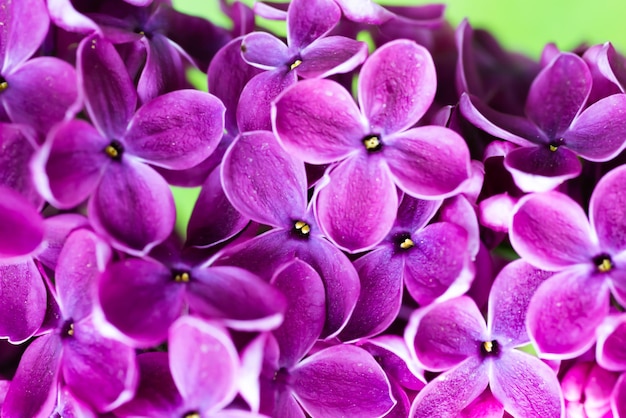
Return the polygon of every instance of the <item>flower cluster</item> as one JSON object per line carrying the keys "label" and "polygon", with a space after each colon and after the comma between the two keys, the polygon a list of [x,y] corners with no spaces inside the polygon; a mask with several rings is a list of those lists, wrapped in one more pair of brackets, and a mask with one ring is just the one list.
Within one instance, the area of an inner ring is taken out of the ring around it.
{"label": "flower cluster", "polygon": [[[394,417],[626,417],[626,59],[608,43],[566,52],[547,44],[539,61],[502,49],[487,31],[474,30],[466,20],[455,28],[444,22],[444,6],[383,7],[369,0],[298,0],[248,5],[222,0],[221,9],[233,21],[230,30],[176,11],[168,0],[0,0],[0,398],[3,417]],[[184,237],[175,232],[176,209],[170,186],[202,187]],[[208,92],[191,87],[185,74],[190,67],[207,74]],[[256,26],[255,17],[275,20],[287,30],[285,38]]]}

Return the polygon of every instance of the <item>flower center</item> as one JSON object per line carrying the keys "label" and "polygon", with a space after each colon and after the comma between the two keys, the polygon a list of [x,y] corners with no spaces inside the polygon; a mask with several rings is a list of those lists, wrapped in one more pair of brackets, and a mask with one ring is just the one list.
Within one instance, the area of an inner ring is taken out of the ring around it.
{"label": "flower center", "polygon": [[556,141],[551,142],[548,146],[549,150],[552,152],[556,152],[561,145],[563,145],[565,139],[561,138]]}
{"label": "flower center", "polygon": [[300,59],[296,59],[290,66],[290,70],[293,70],[302,64],[302,61]]}
{"label": "flower center", "polygon": [[73,337],[74,335],[74,324],[72,319],[68,319],[70,320],[65,321],[62,326],[61,329],[61,338],[66,338]]}
{"label": "flower center", "polygon": [[593,262],[597,269],[600,273],[605,273],[609,271],[613,268],[612,260],[608,254],[601,254],[593,258]]}
{"label": "flower center", "polygon": [[382,141],[381,141],[379,136],[377,135],[367,135],[362,141],[367,151],[371,153],[374,152],[380,151],[382,148]]}
{"label": "flower center", "polygon": [[104,151],[107,156],[113,160],[117,161],[121,161],[122,155],[124,151],[123,145],[118,141],[117,140],[113,140],[110,144],[105,147]]}
{"label": "flower center", "polygon": [[292,232],[296,235],[303,238],[309,237],[310,232],[311,228],[310,227],[306,222],[300,220],[295,222],[293,228]]}
{"label": "flower center", "polygon": [[173,274],[173,278],[175,282],[182,283],[187,283],[190,281],[191,277],[188,271],[174,271]]}
{"label": "flower center", "polygon": [[495,340],[491,340],[493,341],[486,341],[481,344],[481,353],[483,357],[487,357],[490,356],[494,357],[499,355],[500,351],[499,343]]}
{"label": "flower center", "polygon": [[182,416],[184,417],[182,418],[201,418],[201,416],[198,412],[194,411],[190,411],[192,412],[188,412]]}
{"label": "flower center", "polygon": [[414,241],[411,238],[410,234],[408,233],[403,233],[396,236],[395,236],[394,240],[393,240],[396,247],[401,250],[408,250],[414,247],[415,245]]}
{"label": "flower center", "polygon": [[0,77],[0,93],[4,91],[8,88],[8,83],[1,75]]}

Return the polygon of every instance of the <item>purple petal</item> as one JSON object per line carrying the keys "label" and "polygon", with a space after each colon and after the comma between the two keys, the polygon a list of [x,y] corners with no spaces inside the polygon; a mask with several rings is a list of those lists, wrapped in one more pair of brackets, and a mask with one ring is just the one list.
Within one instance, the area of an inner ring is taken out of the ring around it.
{"label": "purple petal", "polygon": [[280,350],[279,366],[291,368],[308,353],[323,330],[326,314],[325,292],[324,285],[318,273],[310,266],[302,261],[295,259],[276,273],[271,283],[282,292],[288,302],[283,322],[273,333],[278,343]]}
{"label": "purple petal", "polygon": [[137,94],[142,104],[146,103],[166,93],[186,88],[188,85],[185,78],[185,67],[180,52],[169,39],[159,33],[155,33],[149,41],[145,36],[139,41],[144,44],[147,54],[146,61],[137,83]]}
{"label": "purple petal", "polygon": [[402,276],[404,264],[402,257],[397,257],[387,248],[379,248],[356,260],[354,264],[358,272],[361,285],[361,291],[356,306],[348,323],[339,336],[341,340],[346,341],[370,337],[384,331],[396,318],[400,310],[402,299]]}
{"label": "purple petal", "polygon": [[464,229],[454,224],[447,222],[439,222],[428,226],[411,237],[414,246],[406,250],[404,272],[404,282],[409,293],[413,299],[423,306],[432,303],[437,300],[446,299],[462,295],[468,290],[474,275],[468,254],[468,236]]}
{"label": "purple petal", "polygon": [[4,3],[4,6],[0,12],[0,19],[3,23],[3,29],[0,33],[0,48],[2,67],[2,74],[6,74],[9,71],[25,61],[40,47],[48,31],[50,23],[47,11],[46,6],[37,0],[24,0],[24,1]]}
{"label": "purple petal", "polygon": [[374,132],[381,134],[388,134],[405,130],[414,125],[425,113],[433,101],[437,84],[437,79],[434,64],[431,56],[427,49],[415,42],[403,39],[390,42],[377,49],[364,64],[359,76],[358,93],[360,107],[367,118]]}
{"label": "purple petal", "polygon": [[89,197],[96,188],[104,172],[111,161],[104,151],[111,141],[102,136],[94,127],[82,120],[74,120],[58,126],[52,131],[46,142],[36,155],[33,162],[34,177],[40,192],[45,198],[58,208],[67,209],[77,206]]}
{"label": "purple petal", "polygon": [[[467,234],[467,246],[468,254],[471,260],[475,259],[480,247],[480,227],[476,213],[475,204],[470,201],[464,193],[459,194],[447,199],[441,207],[439,221],[450,222],[463,228]],[[463,186],[463,190],[467,184],[467,181]]]}
{"label": "purple petal", "polygon": [[350,158],[336,166],[330,171],[328,184],[320,189],[315,204],[316,216],[323,231],[337,246],[350,252],[358,252],[372,247],[379,243],[389,232],[393,224],[398,205],[397,194],[387,167],[379,160],[375,160],[366,155],[359,155]]}
{"label": "purple petal", "polygon": [[98,411],[102,412],[111,410],[132,398],[135,392],[138,377],[137,372],[136,358],[134,349],[118,341],[102,337],[92,321],[88,320],[74,323],[74,333],[64,341],[64,347],[62,365],[63,380],[75,395],[85,400]]}
{"label": "purple petal", "polygon": [[311,164],[324,164],[337,161],[349,155],[357,149],[365,149],[361,142],[368,133],[366,123],[349,92],[338,83],[324,79],[301,81],[283,93],[275,102],[272,109],[272,120],[275,132],[279,140],[288,152]]}
{"label": "purple petal", "polygon": [[442,198],[450,196],[455,193],[461,184],[469,178],[471,172],[469,151],[465,142],[459,135],[447,128],[435,126],[427,126],[413,129],[385,138],[382,153],[398,186],[407,193],[418,198]]}
{"label": "purple petal", "polygon": [[578,56],[572,53],[561,53],[546,67],[540,72],[531,85],[526,102],[525,110],[527,115],[550,139],[557,140],[563,135],[582,108],[591,90],[591,74],[585,62]]}
{"label": "purple petal", "polygon": [[394,15],[386,9],[370,0],[365,0],[358,2],[354,2],[351,0],[336,0],[337,3],[341,8],[347,19],[356,22],[378,25],[383,23],[392,18]]}
{"label": "purple petal", "polygon": [[298,65],[296,70],[299,76],[306,78],[324,78],[337,73],[347,73],[365,61],[368,51],[367,44],[356,40],[341,36],[330,36],[324,38],[318,39],[301,51],[300,55],[302,64]]}
{"label": "purple petal", "polygon": [[623,110],[626,106],[626,94],[616,94],[602,99],[588,107],[574,121],[570,129],[565,136],[566,146],[585,159],[593,161],[606,161],[615,157],[624,147],[626,128],[626,116]]}
{"label": "purple petal", "polygon": [[422,200],[414,198],[408,195],[404,195],[399,207],[395,223],[394,229],[405,231],[416,232],[426,226],[440,208],[442,201],[440,200]]}
{"label": "purple petal", "polygon": [[101,31],[96,23],[92,20],[76,10],[72,4],[71,0],[50,0],[47,2],[51,20],[53,23],[67,31],[71,32],[88,33]]}
{"label": "purple petal", "polygon": [[626,248],[626,194],[622,193],[626,179],[626,167],[622,166],[613,170],[604,176],[596,185],[589,204],[589,215],[591,224],[602,248],[614,253],[620,252]]}
{"label": "purple petal", "polygon": [[622,374],[622,375],[616,384],[611,398],[611,408],[615,416],[622,416],[626,415],[626,374]]}
{"label": "purple petal", "polygon": [[521,259],[512,262],[505,266],[498,274],[492,286],[488,303],[488,324],[492,337],[496,338],[500,344],[514,347],[530,342],[526,329],[526,314],[530,300],[538,286],[554,274],[536,268]]}
{"label": "purple petal", "polygon": [[626,347],[626,315],[622,314],[618,316],[609,316],[598,330],[598,339],[596,347],[596,354],[597,362],[605,369],[613,371],[626,371],[626,350],[623,348]]}
{"label": "purple petal", "polygon": [[141,107],[133,117],[130,123],[130,127],[124,138],[124,143],[128,152],[149,163],[170,169],[188,169],[198,164],[207,158],[216,148],[222,136],[224,127],[224,106],[216,97],[204,92],[192,90],[181,90],[160,96]]}
{"label": "purple petal", "polygon": [[128,259],[109,265],[101,276],[98,287],[99,307],[105,320],[119,330],[126,338],[130,342],[139,347],[148,347],[159,344],[166,340],[169,326],[182,314],[186,286],[182,283],[177,283],[174,278],[174,274],[165,266],[150,259]]}
{"label": "purple petal", "polygon": [[504,409],[503,405],[496,399],[495,399],[490,390],[486,389],[481,395],[474,400],[471,404],[464,408],[460,416],[462,418],[473,418],[477,417],[486,418],[503,418]]}
{"label": "purple petal", "polygon": [[564,405],[558,378],[550,367],[537,358],[516,350],[506,350],[499,359],[493,360],[490,381],[490,387],[494,395],[503,405],[506,411],[514,416],[533,418],[554,417],[564,416]]}
{"label": "purple petal", "polygon": [[17,257],[30,254],[36,250],[41,244],[44,237],[44,224],[43,219],[35,207],[30,204],[26,199],[15,191],[4,186],[0,186],[0,218],[3,220],[0,223],[0,260],[7,258]]}
{"label": "purple petal", "polygon": [[56,403],[56,399],[60,365],[61,361],[62,345],[59,336],[54,334],[49,334],[38,338],[31,343],[25,352],[21,360],[2,406],[2,415],[11,417],[24,418],[39,416],[50,416]]}
{"label": "purple petal", "polygon": [[41,275],[32,259],[18,264],[0,264],[0,298],[2,302],[0,306],[0,336],[15,344],[22,343],[35,334],[43,322],[46,310],[46,289]]}
{"label": "purple petal", "polygon": [[189,285],[189,290],[187,297],[191,309],[206,318],[222,320],[230,328],[249,331],[256,331],[276,328],[282,321],[286,305],[286,301],[281,292],[252,273],[236,267],[210,267],[194,269],[191,273],[192,280]]}
{"label": "purple petal", "polygon": [[594,343],[596,338],[595,331],[609,312],[609,289],[607,281],[601,276],[591,275],[587,269],[575,267],[559,272],[541,284],[531,299],[528,309],[527,318],[527,326],[531,339],[544,358],[569,358],[577,356],[585,352]]}
{"label": "purple petal", "polygon": [[137,94],[130,76],[122,59],[111,43],[96,36],[91,36],[84,39],[79,46],[77,54],[77,63],[79,82],[85,94],[85,105],[93,123],[101,133],[110,139],[118,139],[122,137],[137,105]]}
{"label": "purple petal", "polygon": [[173,379],[186,404],[197,406],[205,413],[220,410],[232,401],[237,392],[236,381],[239,364],[239,359],[236,348],[227,333],[223,330],[198,318],[187,316],[183,316],[170,327],[170,334],[168,342],[170,367]]}
{"label": "purple petal", "polygon": [[57,58],[51,57],[39,57],[28,61],[13,72],[4,76],[9,87],[2,93],[2,101],[10,118],[13,122],[26,124],[45,134],[56,124],[68,116],[72,116],[79,110],[76,104],[78,96],[77,76],[73,66]]}
{"label": "purple petal", "polygon": [[45,236],[46,247],[43,251],[37,254],[36,258],[49,268],[55,271],[59,256],[66,239],[72,231],[83,227],[87,227],[88,223],[87,218],[82,215],[70,213],[66,213],[50,217],[45,219],[46,237]]}
{"label": "purple petal", "polygon": [[455,417],[460,416],[461,411],[481,395],[488,385],[489,379],[487,363],[478,357],[470,357],[456,367],[440,375],[419,392],[413,402],[409,416],[415,418],[446,417]]}
{"label": "purple petal", "polygon": [[289,87],[296,84],[297,76],[295,72],[286,70],[282,68],[261,73],[251,78],[241,92],[236,113],[237,125],[240,132],[259,130],[272,130],[272,105],[279,95]]}
{"label": "purple petal", "polygon": [[312,355],[300,363],[291,371],[292,387],[295,397],[308,413],[313,416],[382,416],[392,408],[395,403],[391,394],[391,389],[387,378],[383,371],[370,354],[358,347],[347,345],[340,345],[327,348]]}
{"label": "purple petal", "polygon": [[566,180],[577,177],[581,172],[581,164],[575,153],[564,147],[559,147],[555,152],[543,145],[517,148],[506,155],[504,162],[506,168],[512,175],[516,185],[522,190],[526,192],[543,192],[552,190]]}
{"label": "purple petal", "polygon": [[405,339],[410,350],[424,368],[434,371],[444,371],[459,364],[469,357],[479,357],[481,342],[487,341],[487,331],[484,320],[474,301],[465,295],[461,297],[434,304],[416,311],[411,317],[405,332]]}
{"label": "purple petal", "polygon": [[35,151],[33,144],[35,133],[25,126],[14,124],[0,123],[0,149],[3,151],[0,154],[0,184],[17,191],[36,207],[43,208],[43,199],[35,188],[34,180],[30,170],[30,163]]}
{"label": "purple petal", "polygon": [[520,201],[513,216],[510,232],[511,243],[515,251],[524,259],[534,266],[546,270],[554,271],[563,269],[570,265],[584,263],[591,264],[592,259],[600,252],[597,245],[593,243],[591,229],[585,213],[579,205],[568,196],[558,192],[529,195]]}
{"label": "purple petal", "polygon": [[291,49],[300,50],[310,44],[315,40],[322,37],[330,31],[339,21],[342,13],[336,3],[332,0],[293,0],[289,6],[287,16],[287,36],[288,44]]}
{"label": "purple petal", "polygon": [[[109,238],[116,247],[135,253],[146,253],[153,247],[167,238],[173,230],[175,219],[175,209],[173,199],[167,183],[152,168],[128,158],[127,160],[110,164],[102,178],[99,186],[89,202],[88,210],[90,219],[96,231]],[[133,207],[133,212],[127,209]]]}
{"label": "purple petal", "polygon": [[245,216],[260,223],[289,228],[294,219],[302,217],[306,211],[307,201],[307,183],[304,163],[288,154],[279,144],[271,132],[257,131],[243,134],[236,138],[224,157],[222,168],[222,181],[225,193],[235,208]]}
{"label": "purple petal", "polygon": [[289,65],[289,52],[287,47],[282,41],[272,34],[265,32],[255,32],[246,35],[241,44],[241,55],[246,62],[260,69],[269,70],[277,67]]}

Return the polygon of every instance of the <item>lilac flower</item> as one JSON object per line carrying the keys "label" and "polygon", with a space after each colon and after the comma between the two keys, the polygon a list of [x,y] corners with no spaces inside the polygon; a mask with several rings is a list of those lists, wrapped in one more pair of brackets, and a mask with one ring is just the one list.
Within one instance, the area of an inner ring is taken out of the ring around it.
{"label": "lilac flower", "polygon": [[60,208],[72,208],[89,197],[89,217],[96,230],[108,237],[115,246],[135,254],[145,253],[168,237],[174,227],[175,213],[174,203],[166,181],[145,163],[172,169],[187,169],[206,159],[217,145],[222,134],[224,107],[218,99],[206,93],[189,90],[176,91],[160,97],[142,106],[136,113],[137,95],[120,56],[109,42],[93,36],[84,40],[79,46],[78,55],[80,79],[86,96],[86,106],[94,126],[82,120],[69,121],[56,127],[36,157],[34,168],[38,189],[51,203]]}
{"label": "lilac flower", "polygon": [[405,332],[407,343],[418,361],[425,369],[444,372],[422,389],[414,400],[410,416],[415,417],[441,416],[455,417],[482,393],[488,386],[496,399],[503,405],[505,410],[515,417],[564,417],[562,394],[557,377],[550,367],[537,358],[515,349],[529,341],[524,324],[527,303],[534,290],[550,273],[539,270],[522,261],[515,261],[504,267],[494,282],[490,295],[486,327],[483,317],[473,301],[465,296],[432,305],[413,314]]}
{"label": "lilac flower", "polygon": [[530,195],[521,199],[513,215],[510,233],[511,242],[516,252],[525,260],[538,268],[557,273],[539,287],[530,304],[527,321],[531,338],[541,353],[552,358],[574,357],[589,349],[596,339],[595,329],[609,313],[611,292],[622,305],[626,302],[626,281],[624,273],[626,252],[624,210],[626,206],[624,188],[626,177],[626,166],[621,166],[604,176],[595,187],[589,206],[589,221],[580,206],[569,197],[558,192]]}
{"label": "lilac flower", "polygon": [[464,116],[476,126],[495,136],[517,144],[519,148],[507,154],[505,158],[505,165],[513,176],[517,185],[526,192],[551,190],[564,181],[578,176],[582,170],[578,156],[591,161],[606,161],[612,159],[623,149],[626,130],[626,115],[623,110],[626,105],[626,94],[612,95],[584,108],[591,89],[591,77],[589,69],[581,58],[572,53],[560,53],[540,72],[531,85],[526,101],[525,110],[526,117],[511,115],[498,112],[485,105],[480,98],[463,94],[460,105]]}
{"label": "lilac flower", "polygon": [[611,395],[620,374],[612,372],[601,367],[594,362],[577,360],[565,373],[561,380],[561,384],[565,401],[565,405],[568,417],[577,418],[598,417],[611,416],[610,412],[611,406]]}
{"label": "lilac flower", "polygon": [[353,252],[372,248],[386,236],[392,227],[398,204],[396,185],[413,197],[434,199],[452,195],[470,175],[469,153],[464,141],[453,131],[437,126],[426,126],[410,129],[425,113],[432,101],[436,86],[435,68],[427,50],[411,41],[399,40],[387,44],[377,50],[365,63],[359,76],[359,97],[361,112],[348,92],[332,80],[303,80],[283,93],[273,106],[273,127],[282,145],[291,153],[309,163],[318,164],[336,163],[328,170],[328,184],[319,187],[315,205],[316,215],[325,234],[341,248]]}

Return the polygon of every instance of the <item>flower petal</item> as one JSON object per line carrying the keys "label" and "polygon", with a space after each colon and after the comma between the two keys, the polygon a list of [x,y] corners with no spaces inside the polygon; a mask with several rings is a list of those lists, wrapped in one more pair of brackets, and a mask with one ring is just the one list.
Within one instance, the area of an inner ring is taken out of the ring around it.
{"label": "flower petal", "polygon": [[437,85],[437,78],[433,61],[431,56],[427,49],[413,41],[402,39],[389,42],[376,50],[364,64],[359,75],[358,94],[360,107],[367,118],[374,133],[383,134],[389,134],[406,130],[415,124],[425,113],[433,101]]}
{"label": "flower petal", "polygon": [[331,0],[293,0],[289,6],[287,14],[287,36],[288,44],[292,49],[299,50],[310,44],[316,39],[320,38],[327,34],[339,21],[341,16],[341,11],[335,1]]}
{"label": "flower petal", "polygon": [[580,206],[568,196],[558,192],[529,195],[520,200],[512,218],[512,224],[510,230],[511,243],[515,251],[524,259],[534,266],[544,270],[557,271],[574,264],[586,263],[591,265],[593,257],[599,254],[598,246],[592,242],[592,233],[586,215]]}
{"label": "flower petal", "polygon": [[216,148],[222,136],[224,127],[224,105],[214,96],[204,92],[193,90],[179,90],[158,97],[141,107],[133,117],[128,131],[123,138],[126,151],[149,163],[170,169],[188,169],[205,160]]}
{"label": "flower petal", "polygon": [[30,163],[35,152],[34,141],[33,137],[35,134],[27,127],[22,125],[5,123],[0,123],[0,149],[3,151],[0,154],[0,184],[19,192],[22,195],[37,208],[42,208],[44,201],[36,189],[33,177],[30,170]]}
{"label": "flower petal", "polygon": [[469,150],[464,140],[452,130],[437,126],[426,126],[409,130],[383,139],[383,146],[382,153],[398,186],[404,191],[414,197],[431,199],[448,197],[456,193],[463,182],[470,178],[471,171]]}
{"label": "flower petal", "polygon": [[41,45],[48,31],[50,23],[46,6],[37,0],[25,0],[23,1],[5,3],[0,13],[0,19],[3,23],[3,29],[0,33],[0,49],[2,68],[2,75],[13,69],[33,55]]}
{"label": "flower petal", "polygon": [[381,161],[377,161],[366,155],[358,155],[348,159],[331,169],[329,176],[329,183],[324,187],[320,188],[315,203],[316,217],[320,226],[328,238],[332,240],[337,246],[350,252],[358,252],[372,247],[379,243],[388,233],[393,225],[398,205],[397,194],[387,167]]}
{"label": "flower petal", "polygon": [[44,224],[43,219],[35,207],[30,204],[24,197],[15,191],[4,186],[0,186],[0,218],[3,222],[0,222],[0,260],[23,256],[33,253],[42,243],[44,236]]}
{"label": "flower petal", "polygon": [[611,397],[611,409],[616,417],[622,416],[626,415],[626,374],[622,374],[622,375],[616,384]]}
{"label": "flower petal", "polygon": [[626,249],[626,193],[623,192],[626,179],[626,167],[621,166],[607,173],[596,185],[589,203],[589,216],[592,227],[602,247],[614,254]]}
{"label": "flower petal", "polygon": [[241,43],[241,56],[247,63],[261,69],[270,70],[282,66],[289,66],[289,52],[287,47],[282,41],[272,34],[265,32],[254,32],[245,36]]}
{"label": "flower petal", "polygon": [[315,77],[324,78],[337,73],[347,73],[365,61],[368,51],[366,43],[342,36],[329,36],[318,39],[301,51],[300,55],[302,63],[297,66],[296,70],[299,76],[305,78],[313,78]]}
{"label": "flower petal", "polygon": [[163,35],[155,32],[149,41],[145,36],[139,41],[145,45],[146,55],[145,64],[137,82],[137,94],[141,103],[146,103],[166,93],[182,89],[187,88],[188,84],[185,77],[185,73],[184,64],[180,53],[170,40]]}
{"label": "flower petal", "polygon": [[514,416],[533,418],[554,417],[564,417],[564,403],[558,378],[552,369],[542,361],[535,357],[517,350],[505,350],[499,359],[491,361],[493,369],[490,378],[490,387],[493,394],[503,405],[506,411]]}
{"label": "flower petal", "polygon": [[365,149],[361,142],[368,133],[365,122],[352,97],[346,89],[334,81],[324,79],[302,80],[278,97],[272,108],[272,123],[277,137],[285,149],[293,155],[311,164],[324,164],[337,161],[347,156],[356,149]]}
{"label": "flower petal", "polygon": [[597,333],[598,337],[596,348],[596,358],[599,365],[608,370],[615,371],[626,371],[626,350],[623,349],[626,347],[626,313],[621,315],[611,316],[607,317],[606,321],[600,326]]}
{"label": "flower petal", "polygon": [[291,371],[292,387],[295,397],[308,413],[313,416],[343,416],[348,417],[371,416],[382,416],[392,408],[395,403],[392,397],[390,385],[386,376],[381,368],[369,353],[358,347],[347,345],[339,345],[327,348],[312,355],[300,363]]}

